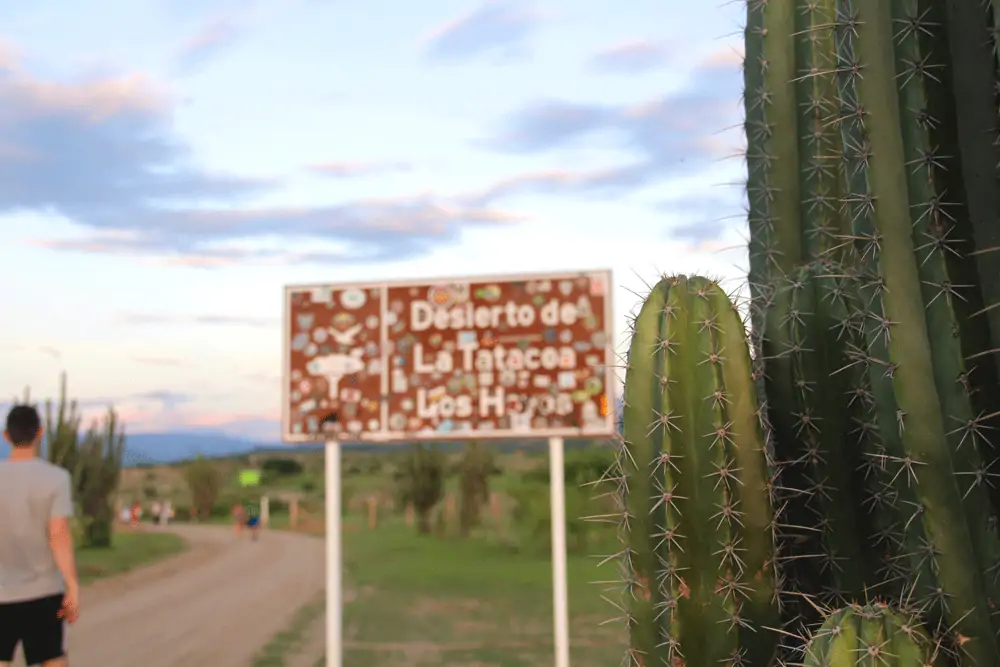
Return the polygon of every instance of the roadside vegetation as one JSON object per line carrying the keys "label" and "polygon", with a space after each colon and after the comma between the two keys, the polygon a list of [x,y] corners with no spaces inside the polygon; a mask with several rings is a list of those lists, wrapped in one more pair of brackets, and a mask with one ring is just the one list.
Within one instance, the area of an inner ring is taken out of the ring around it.
{"label": "roadside vegetation", "polygon": [[[377,667],[402,664],[532,667],[552,665],[552,595],[548,466],[543,442],[397,446],[345,450],[343,464],[346,666]],[[124,470],[121,501],[171,500],[179,521],[230,523],[233,504],[269,499],[271,528],[323,535],[323,451],[289,450]],[[615,562],[602,565],[602,556],[618,551],[614,525],[599,521],[613,510],[602,476],[615,451],[601,442],[569,442],[566,460],[570,606],[574,666],[604,665],[619,660],[623,647],[623,624],[614,620],[618,611],[602,595],[616,600],[613,581],[617,575]],[[313,667],[322,658],[323,606],[314,601],[259,656],[257,665]],[[260,486],[242,487],[239,473],[249,468],[261,471]]]}
{"label": "roadside vegetation", "polygon": [[[185,542],[175,535],[117,530],[117,507],[126,447],[126,434],[115,409],[109,406],[103,417],[85,425],[76,401],[69,398],[66,374],[60,377],[60,393],[56,400],[48,400],[40,408],[44,421],[45,432],[40,456],[70,471],[75,509],[73,524],[79,574],[82,584],[131,570],[181,552],[185,549]],[[33,404],[30,387],[14,403]]]}

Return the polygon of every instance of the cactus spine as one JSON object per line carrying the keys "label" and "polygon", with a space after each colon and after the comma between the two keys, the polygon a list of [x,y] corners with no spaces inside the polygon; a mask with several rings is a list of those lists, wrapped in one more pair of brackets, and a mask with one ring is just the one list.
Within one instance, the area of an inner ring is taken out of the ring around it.
{"label": "cactus spine", "polygon": [[842,126],[850,176],[849,193],[845,200],[851,211],[864,274],[863,290],[871,315],[866,325],[873,385],[888,460],[904,513],[905,542],[916,595],[931,616],[943,618],[952,640],[978,665],[997,665],[999,617],[989,618],[1000,599],[995,579],[986,575],[1000,564],[1000,541],[990,524],[989,473],[982,419],[969,383],[971,370],[960,334],[966,320],[965,306],[977,298],[954,279],[957,268],[949,255],[963,256],[964,246],[950,235],[955,231],[942,181],[948,157],[939,148],[935,129],[946,112],[938,85],[942,62],[940,29],[945,19],[941,4],[898,0],[839,0],[838,5],[838,51],[844,109]]}
{"label": "cactus spine", "polygon": [[891,609],[881,604],[853,605],[830,614],[808,643],[802,667],[929,667],[946,665],[937,646],[920,626],[920,621],[915,615]]}
{"label": "cactus spine", "polygon": [[686,664],[694,666],[726,664],[767,665],[774,655],[777,635],[764,629],[778,624],[774,584],[766,459],[756,415],[756,399],[743,323],[731,301],[715,282],[699,277],[676,276],[663,278],[650,292],[636,319],[629,352],[623,412],[623,445],[617,474],[622,483],[624,555],[623,565],[627,588],[625,603],[631,637],[630,664],[645,666]]}

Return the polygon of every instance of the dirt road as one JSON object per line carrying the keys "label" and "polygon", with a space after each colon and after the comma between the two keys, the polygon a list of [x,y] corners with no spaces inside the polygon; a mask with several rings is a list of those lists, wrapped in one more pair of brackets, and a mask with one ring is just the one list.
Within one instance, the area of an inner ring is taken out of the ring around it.
{"label": "dirt road", "polygon": [[283,630],[297,609],[315,596],[324,584],[323,541],[310,537],[283,532],[265,532],[257,543],[237,538],[231,529],[216,527],[179,526],[170,528],[189,542],[190,550],[176,557],[87,587],[82,596],[81,620],[70,629],[69,654],[73,666],[132,667],[251,667],[254,655],[275,634]]}

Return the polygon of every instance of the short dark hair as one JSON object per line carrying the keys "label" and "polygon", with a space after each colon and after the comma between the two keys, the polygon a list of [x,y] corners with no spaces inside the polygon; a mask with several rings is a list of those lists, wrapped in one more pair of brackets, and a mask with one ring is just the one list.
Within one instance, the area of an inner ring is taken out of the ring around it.
{"label": "short dark hair", "polygon": [[31,445],[40,432],[42,425],[40,416],[36,408],[30,405],[15,405],[9,410],[6,420],[6,430],[13,446],[26,446]]}

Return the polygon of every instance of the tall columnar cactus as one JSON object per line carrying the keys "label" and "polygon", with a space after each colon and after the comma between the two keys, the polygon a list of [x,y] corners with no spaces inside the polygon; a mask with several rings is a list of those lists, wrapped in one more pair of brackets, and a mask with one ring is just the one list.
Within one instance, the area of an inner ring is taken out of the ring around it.
{"label": "tall columnar cactus", "polygon": [[745,128],[747,137],[748,191],[750,238],[750,286],[762,289],[776,278],[790,275],[800,263],[823,257],[836,259],[846,247],[842,238],[850,227],[839,206],[844,184],[840,168],[841,136],[832,122],[839,105],[834,71],[835,49],[833,36],[828,28],[835,18],[835,0],[747,0],[748,9],[745,42],[744,80]]}
{"label": "tall columnar cactus", "polygon": [[[68,398],[66,373],[60,376],[60,394],[57,402],[47,401],[45,407],[45,419],[44,454],[49,461],[68,470],[71,476],[77,514],[74,518],[74,531],[85,546],[103,547],[111,544],[114,519],[113,502],[118,489],[125,445],[124,433],[116,413],[110,408],[102,421],[94,423],[85,433],[81,431],[82,418],[76,401]],[[25,391],[25,403],[29,398],[29,392]]]}
{"label": "tall columnar cactus", "polygon": [[846,202],[853,218],[853,236],[862,264],[862,291],[869,314],[865,329],[871,382],[888,463],[903,510],[904,548],[913,578],[913,600],[924,603],[927,614],[941,619],[954,648],[959,648],[977,665],[1000,664],[1000,581],[1000,539],[991,518],[991,469],[997,455],[987,440],[991,402],[998,398],[996,375],[988,365],[970,362],[985,350],[984,327],[972,321],[983,307],[980,293],[967,269],[974,265],[967,236],[968,218],[964,187],[953,179],[960,173],[947,54],[948,3],[911,0],[838,0],[838,68],[844,109],[841,122],[850,179]]}
{"label": "tall columnar cactus", "polygon": [[77,490],[83,517],[84,544],[97,548],[111,546],[114,519],[114,500],[119,487],[125,447],[125,434],[116,412],[110,407],[103,420],[91,426],[78,448],[78,475]]}
{"label": "tall columnar cactus", "polygon": [[[823,540],[823,535],[855,522],[847,516],[859,497],[853,493],[854,461],[842,456],[829,457],[839,441],[858,441],[857,425],[850,422],[862,408],[846,390],[858,387],[856,371],[845,371],[830,380],[811,377],[833,361],[810,353],[816,345],[802,340],[803,327],[789,317],[790,286],[800,283],[799,266],[822,261],[846,262],[852,258],[853,245],[845,240],[851,227],[841,204],[846,184],[841,164],[842,137],[836,123],[840,103],[835,72],[836,48],[831,26],[835,20],[836,0],[748,0],[744,63],[750,241],[749,245],[752,330],[756,377],[762,405],[761,416],[770,447],[776,523],[780,528],[779,570],[789,594],[782,597],[787,617],[805,616],[803,622],[815,621],[814,607],[802,596],[860,592],[865,576],[841,565],[854,561],[867,536],[860,534],[853,540]],[[815,312],[814,322],[847,317],[844,303]],[[817,294],[821,287],[797,289],[797,299]],[[842,352],[852,341],[842,340],[834,347]],[[833,515],[821,518],[823,507],[831,507]],[[844,506],[841,498],[856,500]],[[822,339],[833,344],[827,332]]]}
{"label": "tall columnar cactus", "polygon": [[622,561],[626,583],[625,609],[631,636],[630,664],[639,666],[740,664],[765,667],[774,656],[778,635],[765,629],[778,626],[772,555],[771,518],[764,444],[756,416],[757,405],[744,326],[732,302],[715,282],[699,277],[674,276],[663,278],[651,291],[636,319],[628,357],[623,414],[623,445],[619,459],[623,512],[621,525],[625,548]]}
{"label": "tall columnar cactus", "polygon": [[68,398],[66,372],[60,375],[60,392],[57,405],[50,400],[45,403],[45,455],[47,460],[68,470],[74,481],[74,485],[78,486],[79,443],[82,418],[78,410],[77,402]]}
{"label": "tall columnar cactus", "polygon": [[946,664],[943,653],[920,626],[920,620],[916,614],[892,609],[882,604],[860,605],[856,604],[830,614],[809,641],[805,651],[802,667],[942,667]]}
{"label": "tall columnar cactus", "polygon": [[976,250],[969,265],[976,265],[986,307],[975,317],[991,330],[991,352],[983,352],[975,363],[992,363],[1000,370],[1000,225],[996,222],[1000,209],[1000,106],[998,98],[1000,73],[1000,0],[984,0],[980,2],[945,2],[948,56],[952,64],[946,81],[954,98],[954,154],[959,160],[959,167],[951,178],[962,181],[949,183],[950,188],[962,187],[967,217],[955,219],[965,223],[960,233],[975,244]]}
{"label": "tall columnar cactus", "polygon": [[787,504],[779,536],[779,561],[784,563],[788,600],[807,621],[816,619],[814,603],[795,597],[802,595],[818,597],[820,603],[839,606],[865,597],[869,591],[888,596],[896,562],[890,525],[876,502],[882,498],[881,447],[875,423],[873,399],[864,363],[857,355],[864,346],[862,335],[863,315],[851,272],[833,262],[818,260],[799,268],[794,275],[779,283],[765,317],[765,332],[780,331],[779,344],[764,336],[762,346],[771,421],[794,431],[793,436],[774,441],[774,459],[779,462],[775,500]]}

